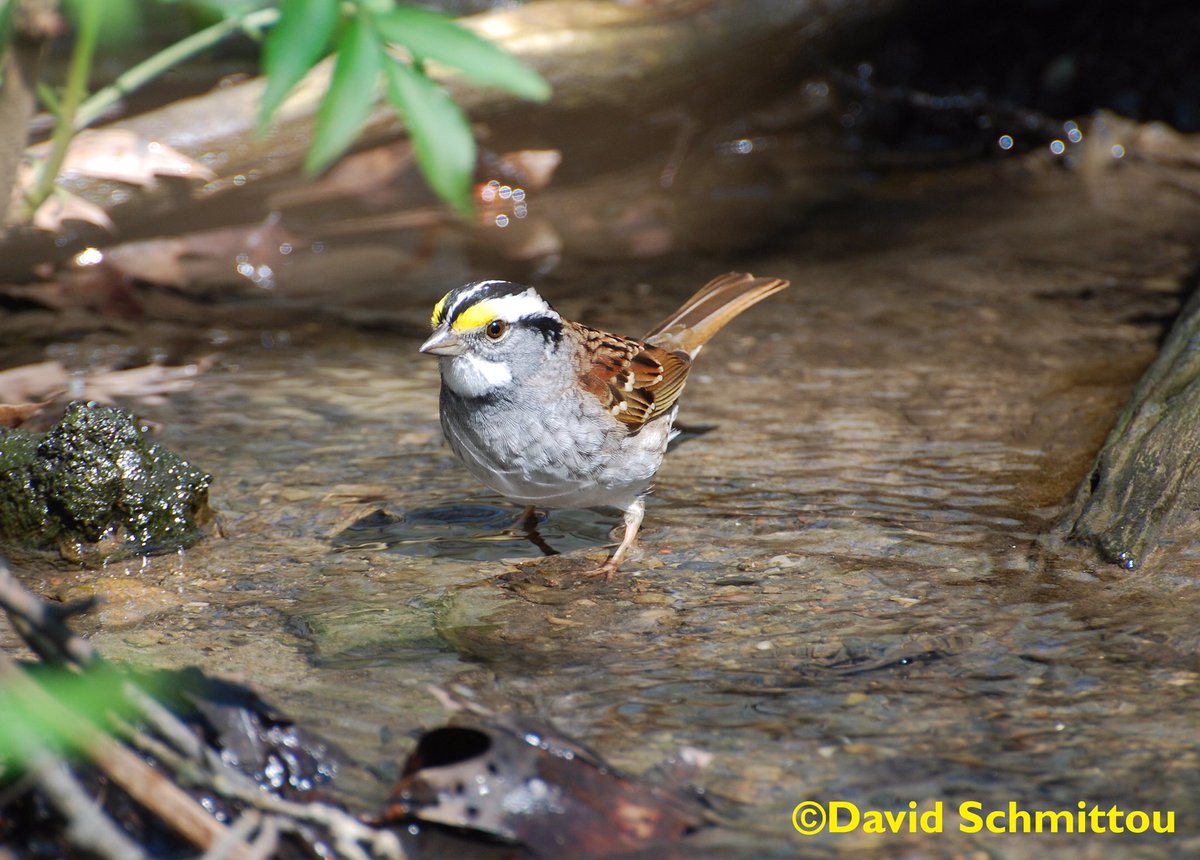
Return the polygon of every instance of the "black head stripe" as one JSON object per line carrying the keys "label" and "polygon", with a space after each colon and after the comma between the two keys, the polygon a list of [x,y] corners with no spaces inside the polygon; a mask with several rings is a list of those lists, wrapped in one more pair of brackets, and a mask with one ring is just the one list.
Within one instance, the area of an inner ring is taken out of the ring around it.
{"label": "black head stripe", "polygon": [[563,325],[560,319],[546,316],[527,316],[519,319],[516,324],[533,328],[540,332],[547,343],[558,344],[562,338]]}
{"label": "black head stripe", "polygon": [[530,287],[512,282],[500,280],[487,280],[468,283],[450,293],[435,324],[452,323],[463,310],[483,300],[524,293]]}

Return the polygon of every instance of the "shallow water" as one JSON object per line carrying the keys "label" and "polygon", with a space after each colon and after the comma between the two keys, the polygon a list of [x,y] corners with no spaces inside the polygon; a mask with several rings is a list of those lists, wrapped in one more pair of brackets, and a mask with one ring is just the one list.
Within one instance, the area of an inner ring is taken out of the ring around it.
{"label": "shallow water", "polygon": [[[672,451],[649,503],[639,556],[609,583],[582,578],[620,518],[612,513],[552,512],[538,531],[561,556],[519,567],[542,553],[511,526],[520,510],[480,490],[440,441],[436,363],[415,353],[427,303],[398,289],[378,300],[412,325],[412,336],[314,323],[289,327],[287,339],[238,331],[194,390],[137,411],[163,424],[162,440],[216,475],[212,494],[226,533],[182,554],[90,571],[30,570],[39,591],[70,597],[94,589],[109,599],[84,625],[104,655],[153,665],[190,664],[247,681],[367,762],[398,762],[413,731],[445,720],[426,685],[464,685],[490,706],[545,717],[634,774],[690,745],[715,754],[701,781],[731,820],[695,838],[694,856],[1167,857],[1200,851],[1196,563],[1182,554],[1154,574],[1122,572],[1040,542],[1154,350],[1192,261],[1195,203],[1169,195],[1150,211],[1139,202],[1147,186],[1134,170],[1092,177],[1036,168],[1027,173],[983,168],[879,189],[869,202],[837,206],[756,257],[572,268],[547,279],[541,289],[567,315],[636,335],[715,273],[734,268],[791,278],[793,287],[738,320],[706,350],[683,400],[681,422],[716,426]],[[1176,836],[961,834],[952,810],[963,800],[998,808],[1075,810],[1078,802],[1176,813]],[[794,806],[807,799],[853,801],[865,809],[947,808],[943,834],[799,836],[789,821]],[[600,302],[601,284],[650,282],[650,297]],[[358,785],[360,795],[379,799],[379,785]]]}

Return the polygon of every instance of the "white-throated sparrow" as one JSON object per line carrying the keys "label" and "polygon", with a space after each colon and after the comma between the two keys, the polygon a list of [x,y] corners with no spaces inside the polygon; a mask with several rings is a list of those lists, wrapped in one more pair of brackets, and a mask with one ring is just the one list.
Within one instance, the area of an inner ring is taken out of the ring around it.
{"label": "white-throated sparrow", "polygon": [[644,515],[644,497],[664,457],[688,371],[703,345],[738,313],[789,285],[785,280],[729,272],[711,281],[641,340],[609,334],[563,318],[531,288],[503,280],[476,281],[450,291],[433,309],[433,334],[419,350],[439,356],[441,379],[440,410],[442,427],[452,449],[476,479],[509,499],[530,507],[567,508],[615,506],[624,510],[625,537],[601,570],[611,577],[635,538]]}

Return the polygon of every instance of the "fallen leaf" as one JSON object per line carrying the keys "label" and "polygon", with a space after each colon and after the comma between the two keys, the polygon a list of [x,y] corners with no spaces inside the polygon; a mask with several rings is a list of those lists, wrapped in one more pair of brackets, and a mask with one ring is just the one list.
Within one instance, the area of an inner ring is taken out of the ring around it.
{"label": "fallen leaf", "polygon": [[[163,143],[143,138],[132,130],[117,128],[80,131],[72,141],[61,169],[63,175],[74,174],[144,186],[153,184],[156,176],[168,176],[209,181],[216,179],[216,174],[206,166]],[[48,142],[28,148],[27,154],[35,159],[47,157],[49,151]]]}
{"label": "fallen leaf", "polygon": [[52,401],[48,399],[42,402],[10,404],[0,403],[0,427],[16,428],[46,407]]}
{"label": "fallen leaf", "polygon": [[168,366],[153,364],[122,370],[103,370],[85,373],[83,383],[84,395],[82,399],[111,403],[116,398],[130,398],[149,403],[161,403],[166,401],[165,395],[190,388],[194,383],[195,377],[209,368],[215,359],[210,356],[195,363],[181,366]]}
{"label": "fallen leaf", "polygon": [[242,288],[246,281],[263,288],[274,287],[276,274],[299,240],[282,226],[279,215],[273,212],[261,222],[190,233],[179,236],[130,242],[107,248],[102,251],[104,261],[122,275],[155,284],[174,287],[189,292],[205,292],[220,283]]}
{"label": "fallen leaf", "polygon": [[38,229],[56,233],[60,231],[64,221],[73,220],[94,224],[111,233],[116,233],[116,227],[102,208],[61,188],[56,188],[53,192],[38,208],[33,216],[32,223]]}
{"label": "fallen leaf", "polygon": [[540,190],[549,185],[552,178],[562,161],[561,151],[554,149],[541,150],[527,149],[508,152],[497,156],[495,166],[502,177],[523,186],[528,190]]}
{"label": "fallen leaf", "polygon": [[0,372],[0,402],[15,403],[29,402],[48,397],[67,388],[70,380],[70,375],[64,366],[56,361],[46,361],[12,368]]}
{"label": "fallen leaf", "polygon": [[188,365],[168,366],[153,364],[122,370],[100,368],[72,374],[58,361],[41,362],[0,371],[0,403],[12,403],[21,406],[37,399],[50,399],[66,391],[72,399],[93,400],[110,403],[119,398],[138,400],[149,403],[164,402],[165,395],[191,387],[196,377],[211,367],[216,357],[210,356]]}

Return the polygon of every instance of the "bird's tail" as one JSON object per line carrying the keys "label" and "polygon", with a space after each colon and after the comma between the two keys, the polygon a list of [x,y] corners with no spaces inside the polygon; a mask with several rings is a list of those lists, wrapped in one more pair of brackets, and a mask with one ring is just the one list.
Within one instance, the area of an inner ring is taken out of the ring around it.
{"label": "bird's tail", "polygon": [[787,287],[790,281],[777,278],[757,277],[744,273],[731,272],[717,277],[704,286],[669,317],[651,330],[644,338],[647,342],[668,349],[685,351],[694,358],[705,343],[732,319],[758,302]]}

